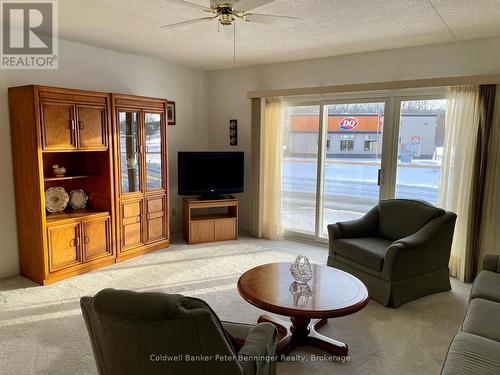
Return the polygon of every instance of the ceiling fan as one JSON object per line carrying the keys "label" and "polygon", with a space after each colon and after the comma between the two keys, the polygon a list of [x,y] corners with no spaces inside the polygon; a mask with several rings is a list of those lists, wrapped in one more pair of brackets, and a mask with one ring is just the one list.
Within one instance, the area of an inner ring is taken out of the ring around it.
{"label": "ceiling fan", "polygon": [[209,16],[162,26],[161,28],[165,29],[203,22],[217,20],[219,25],[226,26],[235,25],[236,20],[254,23],[274,24],[289,20],[295,20],[298,18],[288,16],[264,14],[249,12],[254,9],[274,1],[275,0],[210,0],[210,7],[205,6],[183,0],[166,0],[168,1],[213,14]]}

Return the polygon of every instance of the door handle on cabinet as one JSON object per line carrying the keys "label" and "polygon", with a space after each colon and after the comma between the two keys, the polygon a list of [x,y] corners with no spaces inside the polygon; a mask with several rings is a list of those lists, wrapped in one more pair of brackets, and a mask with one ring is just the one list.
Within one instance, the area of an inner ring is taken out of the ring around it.
{"label": "door handle on cabinet", "polygon": [[81,238],[77,237],[73,239],[71,239],[69,243],[70,247],[76,247],[80,246],[80,239]]}
{"label": "door handle on cabinet", "polygon": [[78,123],[79,125],[79,129],[84,129],[84,122],[80,120]]}
{"label": "door handle on cabinet", "polygon": [[69,129],[71,130],[75,130],[75,120],[71,119],[69,122]]}

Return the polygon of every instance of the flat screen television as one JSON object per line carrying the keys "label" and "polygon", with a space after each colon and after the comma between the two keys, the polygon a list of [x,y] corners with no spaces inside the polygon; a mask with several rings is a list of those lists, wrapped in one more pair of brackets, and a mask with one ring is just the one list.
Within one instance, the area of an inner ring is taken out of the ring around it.
{"label": "flat screen television", "polygon": [[244,152],[178,152],[178,195],[193,196],[216,197],[222,195],[240,193],[244,191]]}

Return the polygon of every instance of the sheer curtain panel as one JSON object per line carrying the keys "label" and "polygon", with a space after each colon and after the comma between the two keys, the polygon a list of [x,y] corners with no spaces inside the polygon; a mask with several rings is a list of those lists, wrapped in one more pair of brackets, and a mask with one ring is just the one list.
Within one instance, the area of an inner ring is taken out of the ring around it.
{"label": "sheer curtain panel", "polygon": [[262,130],[262,158],[261,162],[262,194],[262,231],[263,237],[272,240],[281,239],[283,234],[281,212],[281,170],[283,147],[283,132],[284,108],[282,98],[278,97],[265,98],[264,111],[264,118]]}
{"label": "sheer curtain panel", "polygon": [[457,214],[457,219],[455,228],[450,260],[450,274],[463,281],[469,277],[466,273],[466,264],[470,256],[473,233],[471,215],[473,208],[473,184],[474,168],[479,122],[479,86],[461,86],[451,88],[448,98],[445,125],[445,139],[442,172],[439,195],[439,205]]}

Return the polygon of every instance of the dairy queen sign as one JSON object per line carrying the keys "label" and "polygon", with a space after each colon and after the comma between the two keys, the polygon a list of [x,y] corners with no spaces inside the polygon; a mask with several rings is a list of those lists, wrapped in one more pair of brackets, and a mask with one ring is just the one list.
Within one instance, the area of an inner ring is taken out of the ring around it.
{"label": "dairy queen sign", "polygon": [[351,130],[355,128],[358,124],[358,120],[356,118],[350,117],[344,117],[339,123],[339,128],[343,130]]}

